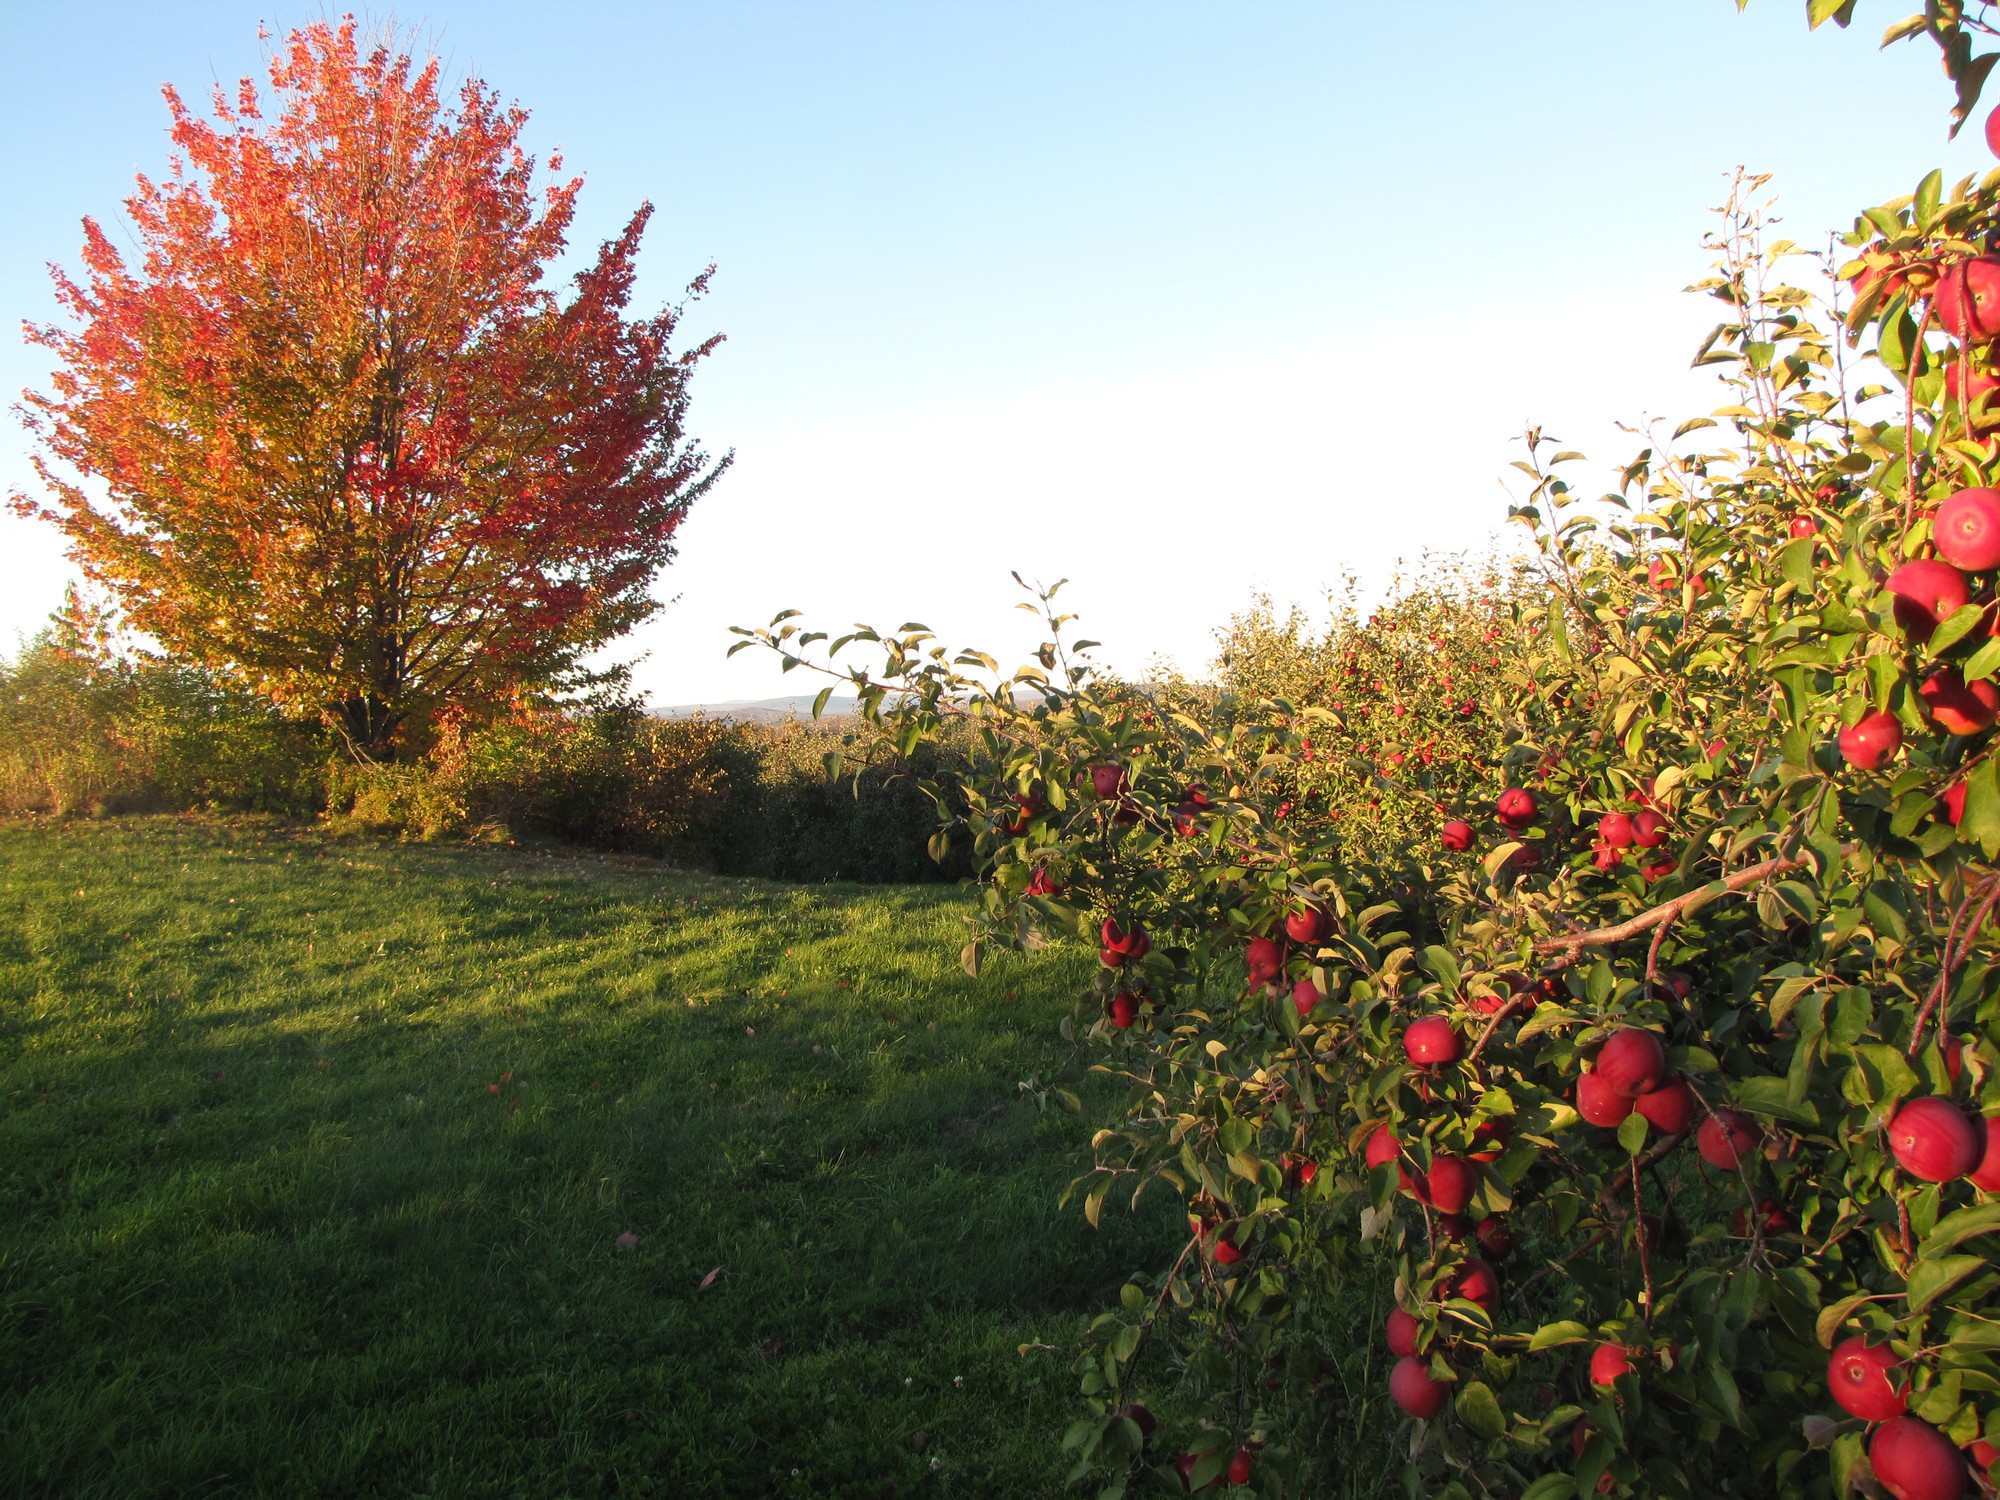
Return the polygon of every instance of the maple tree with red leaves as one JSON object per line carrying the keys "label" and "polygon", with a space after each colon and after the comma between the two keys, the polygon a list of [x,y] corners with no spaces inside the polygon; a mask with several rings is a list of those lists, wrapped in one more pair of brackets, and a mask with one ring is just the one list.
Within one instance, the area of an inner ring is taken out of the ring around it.
{"label": "maple tree with red leaves", "polygon": [[[168,651],[233,673],[296,713],[321,715],[363,757],[409,754],[440,710],[501,704],[522,691],[578,683],[584,657],[658,609],[648,590],[689,507],[726,469],[684,436],[689,378],[720,335],[680,352],[670,346],[681,308],[628,320],[637,250],[652,207],[642,206],[562,299],[541,285],[544,269],[564,248],[582,179],[537,181],[536,162],[518,144],[528,115],[470,79],[447,106],[435,57],[418,66],[387,37],[362,45],[352,19],[291,32],[268,62],[276,116],[267,119],[253,82],[214,92],[210,120],[165,88],[176,152],[163,182],[141,177],[125,208],[144,254],[136,270],[89,218],[80,279],[54,271],[68,325],[29,325],[27,337],[56,356],[51,391],[24,398],[46,499],[12,496],[15,509],[59,525],[84,571]],[[705,291],[712,265],[687,290]]]}

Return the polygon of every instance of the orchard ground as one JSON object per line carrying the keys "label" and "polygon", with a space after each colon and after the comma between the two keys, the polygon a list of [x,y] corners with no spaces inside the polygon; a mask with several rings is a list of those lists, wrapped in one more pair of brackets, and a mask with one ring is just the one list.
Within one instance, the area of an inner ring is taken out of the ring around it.
{"label": "orchard ground", "polygon": [[[947,889],[782,886],[681,874],[641,860],[339,840],[275,823],[151,819],[0,828],[0,1493],[19,1496],[315,1495],[1047,1496],[1060,1491],[1074,1339],[1135,1269],[1170,1262],[1181,1234],[1171,1194],[1093,1229],[1054,1201],[1120,1096],[1058,1032],[1093,962],[1085,951],[995,959],[975,981],[956,968],[965,898]],[[1052,1084],[1081,1094],[1081,1121],[1044,1094]]]}

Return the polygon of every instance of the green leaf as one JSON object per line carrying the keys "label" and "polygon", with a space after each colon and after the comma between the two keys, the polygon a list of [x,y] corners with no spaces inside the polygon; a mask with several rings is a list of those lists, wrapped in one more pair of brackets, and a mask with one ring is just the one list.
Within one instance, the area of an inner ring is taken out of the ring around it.
{"label": "green leaf", "polygon": [[2000,668],[2000,636],[1996,636],[1977,649],[1962,666],[1962,676],[1966,682],[1981,680],[1990,677]]}
{"label": "green leaf", "polygon": [[1529,1352],[1536,1352],[1553,1347],[1586,1341],[1592,1337],[1592,1331],[1586,1324],[1572,1320],[1564,1320],[1543,1325],[1530,1337]]}
{"label": "green leaf", "polygon": [[1574,1478],[1566,1473],[1550,1473],[1539,1477],[1522,1492],[1521,1500],[1574,1500],[1578,1492]]}
{"label": "green leaf", "polygon": [[1430,945],[1423,950],[1422,959],[1424,967],[1443,983],[1448,990],[1456,990],[1460,983],[1461,975],[1456,959],[1449,949],[1439,945]]}
{"label": "green leaf", "polygon": [[1636,1157],[1644,1150],[1649,1124],[1645,1116],[1635,1111],[1618,1126],[1617,1138],[1629,1155]]}
{"label": "green leaf", "polygon": [[1864,1439],[1862,1432],[1851,1431],[1843,1433],[1835,1439],[1829,1453],[1833,1494],[1845,1497],[1855,1491],[1854,1478],[1856,1467],[1863,1461]]}
{"label": "green leaf", "polygon": [[1817,1340],[1823,1348],[1831,1349],[1842,1326],[1856,1309],[1870,1300],[1870,1294],[1864,1292],[1849,1296],[1825,1308],[1818,1314],[1815,1327]]}
{"label": "green leaf", "polygon": [[1984,618],[1988,606],[1969,603],[1956,611],[1936,628],[1928,644],[1929,653],[1934,657],[1940,656],[1979,626]]}
{"label": "green leaf", "polygon": [[1769,1002],[1770,1020],[1773,1027],[1781,1026],[1792,1011],[1800,996],[1819,982],[1819,975],[1803,975],[1785,979]]}
{"label": "green leaf", "polygon": [[965,944],[961,950],[960,963],[963,970],[971,977],[978,978],[982,955],[982,946],[978,939]]}
{"label": "green leaf", "polygon": [[[1942,188],[1942,170],[1934,168],[1921,180],[1914,196],[1912,210],[1916,226],[1927,233],[1934,224],[1937,216]],[[1827,0],[1814,0],[1815,6],[1824,4]]]}
{"label": "green leaf", "polygon": [[1809,1102],[1793,1102],[1788,1082],[1785,1078],[1754,1077],[1742,1081],[1736,1089],[1733,1100],[1736,1106],[1750,1113],[1767,1116],[1806,1126],[1815,1126],[1820,1123],[1817,1112]]}
{"label": "green leaf", "polygon": [[1933,1258],[1975,1236],[2000,1231],[2000,1201],[1960,1208],[1942,1217],[1925,1238],[1918,1252],[1922,1258]]}
{"label": "green leaf", "polygon": [[1465,1384],[1458,1394],[1455,1405],[1458,1416],[1465,1425],[1479,1435],[1490,1439],[1502,1436],[1506,1432],[1507,1422],[1492,1391],[1484,1382],[1474,1381]]}
{"label": "green leaf", "polygon": [[1968,1277],[1985,1268],[1988,1263],[1984,1256],[1948,1256],[1935,1260],[1919,1260],[1912,1268],[1907,1281],[1906,1293],[1909,1309],[1912,1314],[1922,1311],[1941,1295]]}
{"label": "green leaf", "polygon": [[1928,18],[1922,14],[1915,14],[1890,25],[1883,35],[1880,46],[1884,48],[1922,32],[1928,27]]}
{"label": "green leaf", "polygon": [[1814,589],[1814,571],[1813,562],[1816,543],[1815,538],[1807,537],[1788,542],[1778,550],[1778,561],[1782,574],[1802,594],[1810,596]]}
{"label": "green leaf", "polygon": [[2000,758],[1988,757],[1967,777],[1967,793],[1960,825],[1960,838],[1978,843],[1990,858],[2000,854]]}

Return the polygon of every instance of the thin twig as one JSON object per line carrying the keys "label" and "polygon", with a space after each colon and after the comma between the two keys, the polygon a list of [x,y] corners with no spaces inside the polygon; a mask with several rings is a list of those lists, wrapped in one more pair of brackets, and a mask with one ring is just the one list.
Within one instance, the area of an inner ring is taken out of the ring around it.
{"label": "thin twig", "polygon": [[[1941,1033],[1945,1028],[1945,1012],[1943,1006],[1955,969],[1964,961],[1976,936],[2000,899],[2000,873],[1991,877],[1962,903],[1947,935],[1941,969],[1915,1021],[1907,1055],[1914,1057],[1919,1049],[1924,1029],[1934,1009],[1938,1010],[1938,1026]],[[1960,934],[1959,922],[1976,899],[1981,902],[1978,911]]]}
{"label": "thin twig", "polygon": [[1639,1159],[1635,1156],[1630,1158],[1633,1204],[1643,1285],[1642,1300],[1648,1322],[1652,1316],[1654,1299],[1647,1242],[1648,1232],[1643,1207]]}
{"label": "thin twig", "polygon": [[1550,1262],[1524,1280],[1515,1290],[1515,1297],[1524,1304],[1528,1290],[1539,1281],[1560,1270],[1609,1239],[1612,1231],[1608,1226],[1596,1231],[1560,1262]]}
{"label": "thin twig", "polygon": [[1648,951],[1646,971],[1647,994],[1653,993],[1659,983],[1657,966],[1660,949],[1665,936],[1679,913],[1675,912],[1662,920],[1656,928]]}

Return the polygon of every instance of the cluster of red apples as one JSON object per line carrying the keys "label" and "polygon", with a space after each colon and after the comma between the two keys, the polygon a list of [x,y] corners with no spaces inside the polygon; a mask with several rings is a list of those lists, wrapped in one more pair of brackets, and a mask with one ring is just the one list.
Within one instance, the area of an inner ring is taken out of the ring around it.
{"label": "cluster of red apples", "polygon": [[[1897,624],[1912,645],[1926,644],[1943,624],[1975,601],[1987,611],[1986,627],[1972,633],[1980,641],[2000,631],[1995,621],[1991,585],[1978,586],[1970,575],[1990,574],[2000,566],[2000,489],[1975,487],[1958,490],[1940,504],[1932,520],[1932,540],[1937,556],[1905,562],[1890,573],[1886,582]],[[1926,720],[1937,729],[1955,736],[1975,736],[1991,728],[2000,714],[2000,689],[1985,678],[1967,682],[1959,665],[1944,662],[1917,684],[1916,695]],[[1883,709],[1868,713],[1839,732],[1839,750],[1849,766],[1870,771],[1884,770],[1903,749],[1904,725],[1894,713]],[[1963,814],[1964,788],[1961,782],[1944,795],[1945,812],[1955,825]],[[1995,298],[2000,298],[2000,257],[1987,257],[1968,265],[1988,267]],[[2000,301],[1990,312],[1993,336],[2000,335]],[[1956,284],[1949,274],[1939,285],[1940,299]]]}
{"label": "cluster of red apples", "polygon": [[[1662,851],[1669,835],[1669,821],[1646,790],[1635,789],[1628,795],[1635,811],[1613,810],[1600,817],[1592,850],[1593,865],[1607,874],[1618,869],[1629,855],[1638,858],[1641,873],[1649,885],[1674,872],[1677,861]],[[1529,833],[1542,813],[1540,801],[1533,791],[1519,786],[1505,789],[1496,800],[1493,816],[1508,835],[1518,837]],[[1471,851],[1478,837],[1473,824],[1461,818],[1445,822],[1440,831],[1440,845],[1449,852]],[[1516,873],[1530,872],[1541,867],[1541,845],[1524,840],[1507,862]]]}

